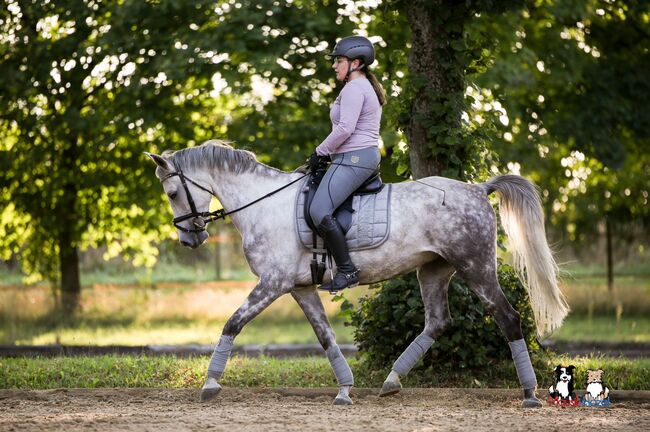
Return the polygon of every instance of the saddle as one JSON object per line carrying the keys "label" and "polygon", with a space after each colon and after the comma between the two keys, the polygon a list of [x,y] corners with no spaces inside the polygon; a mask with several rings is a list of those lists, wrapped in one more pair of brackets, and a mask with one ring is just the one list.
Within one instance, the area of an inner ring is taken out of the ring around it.
{"label": "saddle", "polygon": [[[348,244],[351,250],[356,250],[374,247],[384,241],[388,233],[388,212],[389,194],[385,195],[383,203],[376,208],[375,195],[379,194],[386,186],[382,181],[377,170],[356,190],[334,211],[334,216],[348,239]],[[316,227],[311,218],[309,210],[317,189],[324,175],[325,170],[320,170],[310,175],[298,197],[298,211],[303,214],[298,214],[298,226],[299,234],[310,234],[311,246],[302,235],[300,240],[314,253],[310,264],[312,283],[321,285],[326,265],[326,257],[329,253],[319,236]],[[375,211],[382,214],[379,222],[385,229],[379,235],[371,230]],[[359,228],[354,234],[350,233],[353,238],[352,245],[349,239],[349,233],[354,224],[361,225],[366,228]],[[306,232],[300,230],[301,222],[308,227]],[[354,217],[356,212],[361,209],[365,209],[362,215]],[[359,242],[359,233],[363,238]],[[318,263],[318,255],[321,255],[321,259]]]}
{"label": "saddle", "polygon": [[[336,209],[333,215],[341,227],[344,233],[348,233],[352,223],[352,214],[355,212],[352,205],[354,196],[375,194],[380,192],[385,186],[381,179],[379,171],[375,171],[368,180],[367,180],[358,188]],[[311,230],[317,233],[316,227],[311,218],[310,211],[310,207],[321,180],[322,180],[322,175],[312,173],[307,181],[308,188],[302,192],[306,194],[304,204],[304,217],[307,224]]]}

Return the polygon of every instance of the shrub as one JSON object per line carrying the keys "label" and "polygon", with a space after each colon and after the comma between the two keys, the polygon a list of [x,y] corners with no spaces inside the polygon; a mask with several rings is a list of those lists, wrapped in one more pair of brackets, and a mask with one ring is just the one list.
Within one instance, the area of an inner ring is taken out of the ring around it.
{"label": "shrub", "polygon": [[[424,329],[424,309],[416,276],[412,273],[371,287],[375,292],[361,298],[358,307],[354,308],[351,303],[344,301],[342,309],[350,324],[355,327],[354,338],[359,348],[362,359],[369,367],[380,368],[391,365],[412,341]],[[492,361],[512,358],[506,339],[492,318],[486,314],[484,306],[463,281],[455,276],[451,280],[448,296],[452,322],[437,340],[416,368],[426,368],[434,365],[438,368],[473,368],[484,367]],[[499,270],[499,281],[508,300],[520,314],[522,327],[529,349],[536,352],[540,347],[535,338],[534,318],[526,290],[511,267],[502,265]]]}

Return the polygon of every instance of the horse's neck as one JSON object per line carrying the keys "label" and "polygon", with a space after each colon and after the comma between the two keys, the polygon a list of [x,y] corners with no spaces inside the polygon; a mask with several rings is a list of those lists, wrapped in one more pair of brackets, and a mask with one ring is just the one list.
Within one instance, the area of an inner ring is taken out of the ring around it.
{"label": "horse's neck", "polygon": [[[232,172],[226,171],[219,172],[212,175],[213,185],[213,190],[224,209],[228,212],[238,209],[282,187],[297,177],[297,174],[278,171],[269,169],[265,167],[258,167],[256,170],[237,174]],[[231,217],[237,225],[241,224],[241,219],[236,213]],[[263,207],[266,203],[263,201],[252,206]]]}

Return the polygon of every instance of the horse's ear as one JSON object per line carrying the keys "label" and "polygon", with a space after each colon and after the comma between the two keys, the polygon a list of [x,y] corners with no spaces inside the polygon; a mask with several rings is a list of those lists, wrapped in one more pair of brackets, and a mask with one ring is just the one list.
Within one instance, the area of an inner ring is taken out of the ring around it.
{"label": "horse's ear", "polygon": [[143,153],[148,156],[160,167],[166,170],[174,171],[173,170],[173,168],[169,161],[159,155],[147,152]]}

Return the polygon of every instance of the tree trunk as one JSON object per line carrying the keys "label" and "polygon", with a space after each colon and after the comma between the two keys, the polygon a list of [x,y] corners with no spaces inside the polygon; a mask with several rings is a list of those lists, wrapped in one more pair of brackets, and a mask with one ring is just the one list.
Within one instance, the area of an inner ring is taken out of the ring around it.
{"label": "tree trunk", "polygon": [[78,248],[74,246],[66,239],[67,233],[62,232],[60,237],[59,246],[59,254],[61,278],[61,303],[63,312],[67,314],[74,314],[78,308],[79,304],[81,290],[79,268]]}
{"label": "tree trunk", "polygon": [[61,279],[61,303],[62,309],[65,313],[72,314],[78,309],[81,290],[79,267],[79,256],[77,244],[77,228],[79,224],[77,212],[77,197],[78,189],[75,176],[77,153],[77,137],[69,141],[67,148],[63,150],[60,168],[67,178],[62,187],[63,194],[57,205],[56,215],[59,226],[58,244],[59,248],[59,260]]}
{"label": "tree trunk", "polygon": [[613,261],[612,240],[611,225],[608,214],[605,218],[606,245],[607,265],[607,281],[608,289],[611,293],[613,290],[614,283],[613,266]]}
{"label": "tree trunk", "polygon": [[[464,94],[464,71],[460,64],[459,53],[450,47],[452,42],[462,40],[462,24],[451,31],[447,21],[439,15],[441,10],[445,9],[447,19],[458,16],[462,5],[456,5],[452,2],[415,0],[407,2],[406,11],[412,34],[412,43],[408,57],[408,65],[414,90],[409,121],[405,126],[405,132],[408,141],[411,172],[415,179],[430,176],[449,175],[450,155],[463,150],[450,147],[444,140],[448,138],[447,131],[460,129]],[[453,170],[452,177],[462,178],[462,170]]]}

